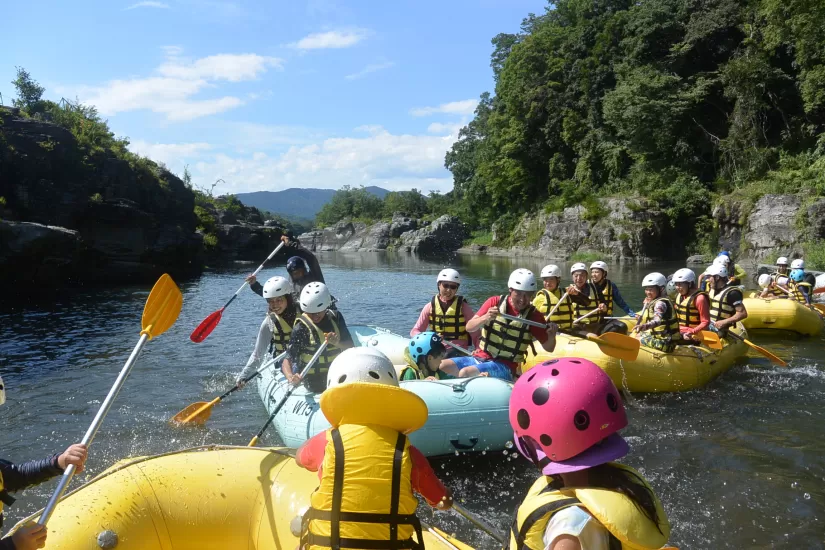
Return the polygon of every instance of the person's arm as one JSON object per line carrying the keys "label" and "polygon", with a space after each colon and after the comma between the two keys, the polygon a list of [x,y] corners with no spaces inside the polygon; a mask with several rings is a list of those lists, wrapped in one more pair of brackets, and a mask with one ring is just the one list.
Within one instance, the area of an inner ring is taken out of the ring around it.
{"label": "person's arm", "polygon": [[[589,307],[591,304],[590,296],[582,294],[580,290],[578,293],[574,294],[572,292],[568,293],[568,299],[573,303],[580,306]],[[571,285],[572,288],[575,285]]]}
{"label": "person's arm", "polygon": [[541,315],[546,318],[549,313],[550,309],[550,305],[546,297],[544,292],[537,292],[532,304]]}
{"label": "person's arm", "polygon": [[[556,345],[556,337],[557,327],[555,323],[549,323],[547,328],[542,328],[530,326],[531,335],[541,344],[543,349],[551,354],[554,350]],[[547,323],[543,315],[537,311],[533,311],[529,316],[529,320],[541,323]]]}
{"label": "person's arm", "polygon": [[2,473],[4,489],[11,492],[19,491],[44,482],[63,473],[63,469],[59,466],[58,461],[59,454],[55,454],[47,458],[31,460],[23,463],[17,464],[4,460],[0,460],[0,473]]}
{"label": "person's arm", "polygon": [[318,471],[323,462],[327,442],[326,435],[326,431],[322,431],[311,438],[307,441],[297,450],[295,458],[297,464],[303,468],[313,472]]}
{"label": "person's arm", "polygon": [[715,324],[717,328],[723,328],[734,325],[737,322],[747,318],[748,315],[743,303],[743,294],[738,290],[732,290],[727,294],[726,299],[735,309],[735,313],[730,317],[726,319],[718,321]]}
{"label": "person's arm", "polygon": [[655,303],[653,319],[645,324],[637,325],[634,329],[635,332],[647,331],[660,325],[663,324],[664,320],[663,316],[667,309],[665,302],[661,301]]}
{"label": "person's arm", "polygon": [[413,337],[427,330],[429,323],[429,318],[431,311],[431,307],[432,303],[428,302],[424,307],[421,312],[418,319],[413,327],[410,332],[410,336]]}
{"label": "person's arm", "polygon": [[686,334],[695,334],[703,330],[707,330],[710,325],[709,301],[706,295],[702,294],[696,295],[695,305],[699,313],[700,323],[695,327],[689,328],[686,332]]}
{"label": "person's arm", "polygon": [[417,448],[410,446],[409,451],[412,461],[411,482],[413,490],[424,497],[427,502],[432,506],[437,506],[441,503],[449,503],[438,508],[446,509],[450,507],[452,503],[451,493],[438,478],[432,468],[427,459]]}
{"label": "person's arm", "polygon": [[268,351],[269,344],[272,337],[272,333],[268,318],[265,317],[259,329],[254,349],[248,360],[246,365],[236,378],[236,384],[242,384],[244,379],[250,376],[260,368],[262,362]]}
{"label": "person's arm", "polygon": [[295,383],[300,382],[300,375],[294,371],[296,368],[300,368],[301,364],[300,354],[302,348],[309,342],[309,335],[305,326],[301,323],[296,322],[290,336],[290,340],[287,346],[287,354],[282,363],[281,369],[283,374],[290,382]]}
{"label": "person's arm", "polygon": [[479,330],[493,318],[497,312],[497,309],[499,298],[498,296],[493,296],[484,302],[476,314],[467,322],[466,327],[467,331],[471,333]]}
{"label": "person's arm", "polygon": [[631,317],[635,317],[636,313],[629,307],[623,298],[616,284],[611,281],[614,303]]}
{"label": "person's arm", "polygon": [[812,302],[811,297],[810,288],[809,286],[805,284],[800,284],[799,287],[800,291],[803,295],[805,299],[806,304],[810,306]]}
{"label": "person's arm", "polygon": [[296,240],[289,242],[289,254],[303,258],[308,265],[312,279],[317,282],[326,283],[318,261],[316,257],[312,252],[305,248]]}

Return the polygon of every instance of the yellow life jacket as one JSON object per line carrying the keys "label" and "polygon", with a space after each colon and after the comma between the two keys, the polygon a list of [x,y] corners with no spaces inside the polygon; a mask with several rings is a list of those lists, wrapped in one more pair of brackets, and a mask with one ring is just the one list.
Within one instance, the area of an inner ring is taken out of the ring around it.
{"label": "yellow life jacket", "polygon": [[429,319],[429,326],[431,330],[441,335],[444,340],[464,340],[469,341],[469,335],[466,329],[466,320],[463,313],[464,296],[456,296],[445,312],[442,308],[441,303],[437,295],[431,300],[431,307]]}
{"label": "yellow life jacket", "polygon": [[[423,548],[420,522],[415,514],[419,502],[413,493],[411,484],[412,464],[409,441],[405,435],[387,427],[376,425],[344,424],[327,431],[327,441],[323,463],[323,474],[318,488],[311,496],[311,506],[303,518],[301,548],[404,549]],[[417,541],[411,537],[417,533]]]}
{"label": "yellow life jacket", "polygon": [[[586,298],[583,294],[579,295],[588,300],[586,303],[582,305],[574,302],[573,320],[579,319],[598,307],[600,303],[599,299],[600,293],[593,283],[587,280],[586,288],[589,288],[589,294]],[[603,314],[600,312],[592,315],[583,320],[582,323],[587,324],[598,322],[602,319]]]}
{"label": "yellow life jacket", "polygon": [[613,292],[613,286],[610,280],[605,278],[603,281],[604,289],[599,288],[596,284],[591,282],[592,286],[597,290],[597,296],[601,296],[602,300],[599,300],[607,305],[607,310],[604,316],[612,316],[613,314],[614,297]]}
{"label": "yellow life jacket", "polygon": [[774,286],[768,289],[772,296],[788,297],[788,293],[779,288],[778,280],[780,277],[784,278],[789,281],[790,281],[789,275],[782,275],[774,272],[771,276],[771,282],[774,283]]}
{"label": "yellow life jacket", "polygon": [[[305,313],[296,319],[296,323],[300,323],[307,328],[309,335],[309,342],[302,347],[300,351],[300,358],[303,366],[307,365],[320,346],[325,340],[324,332]],[[308,376],[319,375],[323,375],[325,381],[331,362],[340,354],[342,350],[333,344],[329,344],[316,363],[308,372]],[[335,333],[340,335],[339,325],[336,322],[336,314],[330,310],[326,312],[327,318],[331,321]]]}
{"label": "yellow life jacket", "polygon": [[290,338],[293,327],[282,317],[274,313],[269,313],[267,317],[269,327],[272,333],[270,344],[270,353],[277,355],[286,351]]}
{"label": "yellow life jacket", "polygon": [[[584,508],[600,522],[610,533],[611,541],[610,548],[619,547],[629,550],[652,550],[661,548],[668,539],[670,528],[666,515],[658,498],[654,496],[655,507],[660,522],[658,526],[643,513],[630,498],[619,492],[596,488],[564,488],[560,482],[549,476],[542,476],[533,484],[519,508],[511,528],[509,550],[544,550],[545,546],[543,539],[547,524],[556,512],[572,506]],[[653,495],[649,484],[634,469],[612,462],[611,466],[634,473]]]}
{"label": "yellow life jacket", "polygon": [[677,318],[680,325],[692,328],[698,326],[701,321],[699,311],[696,305],[696,298],[700,295],[708,296],[706,292],[696,288],[691,293],[684,297],[677,293],[674,305]]}
{"label": "yellow life jacket", "polygon": [[651,322],[654,318],[656,303],[663,302],[666,306],[666,310],[662,317],[664,322],[653,328],[648,331],[649,333],[662,338],[668,338],[675,340],[680,338],[679,323],[674,311],[674,307],[672,303],[668,298],[660,297],[650,302],[644,310],[641,317],[639,325]]}
{"label": "yellow life jacket", "polygon": [[738,290],[738,287],[726,287],[719,291],[712,289],[709,294],[711,303],[710,304],[710,319],[714,322],[732,317],[736,312],[735,308],[726,302],[726,297],[729,292],[733,290]]}
{"label": "yellow life jacket", "polygon": [[795,300],[803,304],[807,304],[805,297],[800,288],[800,287],[805,286],[807,291],[810,296],[811,290],[811,284],[804,282],[798,283],[791,283],[789,287],[790,293],[791,291],[790,297]]}
{"label": "yellow life jacket", "polygon": [[[573,319],[572,314],[573,309],[571,301],[566,296],[564,301],[559,304],[560,299],[563,294],[559,288],[551,292],[544,288],[539,290],[533,304],[544,317],[548,321],[556,323],[562,329],[567,329],[571,327]],[[556,308],[552,315],[548,315],[553,309]]]}
{"label": "yellow life jacket", "polygon": [[[495,360],[502,359],[518,363],[523,362],[528,347],[532,345],[533,338],[528,325],[517,321],[512,321],[497,317],[483,327],[479,343],[479,348],[492,356]],[[499,313],[507,314],[507,295],[500,296]],[[531,304],[517,316],[527,319],[535,309]]]}

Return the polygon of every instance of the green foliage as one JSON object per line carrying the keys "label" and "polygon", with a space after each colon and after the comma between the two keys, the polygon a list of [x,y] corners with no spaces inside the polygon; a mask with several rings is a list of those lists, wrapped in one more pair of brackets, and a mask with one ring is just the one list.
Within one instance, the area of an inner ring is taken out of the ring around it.
{"label": "green foliage", "polygon": [[390,217],[397,212],[407,216],[419,218],[429,213],[427,199],[417,188],[411,191],[393,192],[388,193],[384,199],[383,210],[383,216]]}
{"label": "green foliage", "polygon": [[812,241],[804,243],[803,246],[804,256],[806,264],[806,269],[821,271],[825,270],[825,242],[820,240],[821,241]]}
{"label": "green foliage", "polygon": [[606,217],[609,213],[601,203],[593,197],[587,197],[582,203],[584,210],[582,217],[587,221],[596,222]]}
{"label": "green foliage", "polygon": [[212,250],[216,248],[218,244],[218,239],[216,235],[212,233],[205,233],[203,239],[204,246],[208,250]]}
{"label": "green foliage", "polygon": [[54,149],[55,143],[50,139],[42,141],[37,143],[39,146],[46,151],[50,152]]}
{"label": "green foliage", "polygon": [[37,83],[23,67],[16,67],[16,78],[12,82],[17,92],[18,98],[13,101],[13,106],[27,111],[30,113],[37,111],[42,103],[42,96],[45,90],[42,86]]}
{"label": "green foliage", "polygon": [[216,219],[212,211],[200,205],[195,204],[194,211],[197,221],[197,229],[207,233],[211,233],[215,231],[216,225]]}
{"label": "green foliage", "polygon": [[363,186],[356,189],[344,185],[341,190],[337,191],[329,202],[325,204],[316,216],[316,224],[322,226],[332,225],[345,218],[362,221],[373,221],[380,218],[385,210],[383,200],[368,192]]}
{"label": "green foliage", "polygon": [[601,252],[581,251],[577,251],[572,254],[570,258],[570,262],[577,262],[590,263],[598,260],[602,260],[606,257],[608,257],[608,255]]}
{"label": "green foliage", "polygon": [[466,247],[467,246],[472,245],[489,246],[492,244],[492,232],[488,230],[478,230],[472,232],[470,238],[464,243]]}
{"label": "green foliage", "polygon": [[6,206],[7,203],[5,198],[4,196],[0,196],[0,207],[5,206]]}
{"label": "green foliage", "polygon": [[101,203],[103,202],[103,198],[101,194],[99,193],[93,193],[89,198],[90,202],[95,203]]}

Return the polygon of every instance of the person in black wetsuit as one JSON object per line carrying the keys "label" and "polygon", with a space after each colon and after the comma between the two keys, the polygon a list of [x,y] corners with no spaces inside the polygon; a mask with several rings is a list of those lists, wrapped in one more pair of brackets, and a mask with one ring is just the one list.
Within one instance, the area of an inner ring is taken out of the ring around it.
{"label": "person in black wetsuit", "polygon": [[[62,453],[55,454],[47,458],[15,464],[9,461],[0,459],[0,527],[2,527],[3,519],[2,509],[4,505],[10,506],[15,500],[8,492],[19,491],[44,482],[52,478],[63,474],[66,467],[71,464],[75,465],[77,472],[83,471],[87,456],[87,449],[85,445],[79,444],[73,444]],[[0,541],[0,550],[34,550],[45,546],[47,531],[46,527],[38,524],[31,524],[18,529],[13,536],[3,537]],[[0,377],[0,406],[5,402],[5,388]]]}
{"label": "person in black wetsuit", "polygon": [[[311,282],[325,283],[322,271],[315,255],[304,247],[296,240],[292,240],[284,234],[280,239],[285,243],[285,247],[290,255],[286,265],[292,285],[292,295],[295,303],[299,302],[302,289]],[[250,275],[247,280],[252,291],[263,297],[263,286],[257,281],[255,276]]]}

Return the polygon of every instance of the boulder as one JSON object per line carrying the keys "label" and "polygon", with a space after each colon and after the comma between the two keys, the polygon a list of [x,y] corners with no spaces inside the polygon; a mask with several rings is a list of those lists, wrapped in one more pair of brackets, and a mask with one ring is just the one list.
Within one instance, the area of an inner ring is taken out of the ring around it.
{"label": "boulder", "polygon": [[64,228],[28,222],[12,222],[0,220],[0,265],[4,266],[0,271],[0,281],[10,284],[41,287],[51,289],[78,281],[80,274],[84,248],[82,239],[78,232]]}
{"label": "boulder", "polygon": [[747,244],[749,257],[755,260],[761,260],[777,251],[783,255],[790,256],[802,256],[801,243],[803,233],[796,225],[796,217],[801,205],[801,198],[796,195],[768,195],[760,198],[748,216],[744,234],[744,239]]}
{"label": "boulder", "polygon": [[445,215],[433,221],[430,225],[417,230],[403,233],[400,238],[402,248],[412,252],[417,252],[425,255],[451,253],[459,249],[464,241],[469,236],[469,232],[464,224],[456,217]]}
{"label": "boulder", "polygon": [[389,246],[390,238],[391,224],[384,222],[380,222],[367,227],[361,228],[349,238],[347,242],[339,249],[343,252],[374,251],[384,250]]}
{"label": "boulder", "polygon": [[399,238],[404,232],[411,231],[418,229],[418,221],[415,219],[395,213],[393,216],[390,226],[390,237],[394,239]]}

